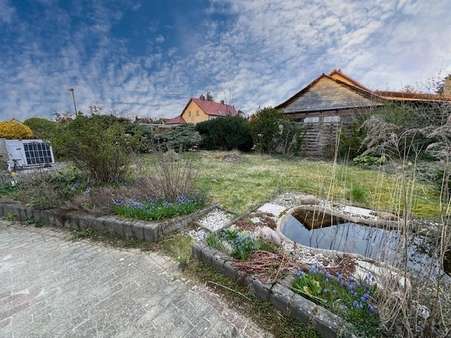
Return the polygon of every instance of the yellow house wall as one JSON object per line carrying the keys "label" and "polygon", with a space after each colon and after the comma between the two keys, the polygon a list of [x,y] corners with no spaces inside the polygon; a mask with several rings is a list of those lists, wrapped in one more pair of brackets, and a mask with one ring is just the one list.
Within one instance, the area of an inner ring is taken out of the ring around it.
{"label": "yellow house wall", "polygon": [[195,124],[204,121],[208,120],[208,115],[202,111],[202,110],[195,102],[191,102],[182,114],[183,119],[188,123],[192,123]]}

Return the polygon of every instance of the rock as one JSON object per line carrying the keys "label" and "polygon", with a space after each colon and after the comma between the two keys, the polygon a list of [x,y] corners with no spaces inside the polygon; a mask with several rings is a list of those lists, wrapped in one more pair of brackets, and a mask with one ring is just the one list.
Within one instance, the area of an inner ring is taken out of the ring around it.
{"label": "rock", "polygon": [[279,217],[287,208],[283,206],[276,204],[270,203],[266,203],[260,207],[257,211],[262,213],[266,213],[276,217]]}
{"label": "rock", "polygon": [[418,310],[418,314],[422,319],[427,320],[430,316],[430,311],[427,307],[423,305],[419,305],[417,309]]}
{"label": "rock", "polygon": [[282,241],[280,236],[277,232],[266,226],[262,226],[264,227],[257,227],[254,232],[257,238],[258,238],[269,241],[277,245],[281,245]]}
{"label": "rock", "polygon": [[299,204],[302,205],[319,205],[321,200],[312,195],[305,195],[299,198]]}

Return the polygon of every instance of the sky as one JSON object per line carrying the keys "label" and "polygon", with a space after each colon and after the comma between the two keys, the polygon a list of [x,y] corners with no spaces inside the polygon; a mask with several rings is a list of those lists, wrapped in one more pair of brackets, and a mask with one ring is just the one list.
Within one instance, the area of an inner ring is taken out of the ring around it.
{"label": "sky", "polygon": [[337,67],[371,89],[397,90],[408,85],[424,89],[428,80],[451,73],[451,0],[240,0],[126,0],[114,1],[0,0],[0,119],[15,118],[21,120],[34,116],[51,118],[57,113],[74,111],[69,88],[74,88],[78,109],[86,113],[93,104],[105,112],[130,117],[172,117],[179,114],[189,98],[210,91],[216,100],[222,99],[249,114],[260,107],[277,105],[295,93],[319,75]]}

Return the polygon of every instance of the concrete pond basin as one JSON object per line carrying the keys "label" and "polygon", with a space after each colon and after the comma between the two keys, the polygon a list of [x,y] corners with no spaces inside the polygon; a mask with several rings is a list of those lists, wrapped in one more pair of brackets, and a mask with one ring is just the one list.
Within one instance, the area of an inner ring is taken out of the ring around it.
{"label": "concrete pond basin", "polygon": [[[254,211],[223,226],[215,228],[215,233],[231,230],[243,231],[253,238],[267,241],[281,248],[284,257],[289,257],[298,264],[300,270],[318,266],[327,270],[337,272],[336,267],[344,269],[350,279],[369,281],[378,288],[383,288],[383,281],[389,278],[395,281],[396,288],[412,287],[410,278],[421,278],[426,272],[434,278],[441,278],[451,285],[449,276],[435,257],[429,255],[424,250],[429,244],[423,235],[424,225],[408,241],[407,253],[409,265],[407,278],[397,266],[402,239],[399,234],[399,224],[403,220],[391,213],[375,211],[350,205],[334,203],[304,193],[286,193],[264,204]],[[231,249],[226,245],[221,248],[212,247],[208,242],[208,236],[204,236],[193,248],[193,256],[231,278],[247,286],[258,298],[270,301],[281,312],[311,324],[322,337],[355,336],[352,325],[311,298],[295,292],[292,285],[296,275],[295,269],[289,269],[272,280],[244,269],[249,264],[239,262],[236,257],[232,257]]]}

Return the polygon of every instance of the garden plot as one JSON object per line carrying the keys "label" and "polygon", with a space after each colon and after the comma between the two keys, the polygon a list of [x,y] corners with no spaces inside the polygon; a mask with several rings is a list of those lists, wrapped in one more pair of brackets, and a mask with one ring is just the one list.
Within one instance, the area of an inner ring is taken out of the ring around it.
{"label": "garden plot", "polygon": [[0,214],[24,221],[52,225],[64,226],[72,228],[105,232],[129,239],[156,241],[166,234],[178,230],[203,217],[216,207],[208,201],[204,193],[196,188],[194,183],[195,173],[189,161],[177,159],[168,152],[155,161],[152,173],[135,166],[135,173],[108,183],[96,181],[90,175],[76,167],[68,166],[60,170],[48,171],[40,170],[23,177],[14,184],[0,185],[2,208]]}
{"label": "garden plot", "polygon": [[[427,247],[427,239],[414,234],[408,240],[408,250],[402,250],[404,237],[400,237],[399,226],[404,222],[394,214],[376,212],[367,209],[333,203],[311,195],[290,193],[282,195],[258,208],[253,212],[233,222],[230,226],[201,236],[203,240],[194,247],[194,254],[203,261],[214,266],[217,270],[248,285],[260,297],[269,299],[279,309],[286,312],[294,312],[296,316],[312,322],[317,330],[327,336],[332,332],[339,335],[341,326],[347,333],[365,336],[375,336],[387,333],[385,314],[387,310],[387,293],[392,296],[391,300],[408,292],[415,293],[419,281],[440,282],[447,286],[451,285],[449,276],[445,273],[431,246]],[[423,249],[428,248],[430,252],[424,252],[411,244],[421,242]],[[418,319],[421,325],[426,325],[425,317]],[[426,306],[418,301],[415,306]],[[427,296],[423,300],[427,303]]]}

